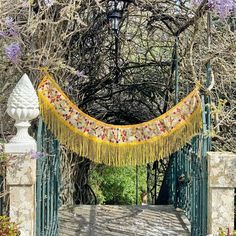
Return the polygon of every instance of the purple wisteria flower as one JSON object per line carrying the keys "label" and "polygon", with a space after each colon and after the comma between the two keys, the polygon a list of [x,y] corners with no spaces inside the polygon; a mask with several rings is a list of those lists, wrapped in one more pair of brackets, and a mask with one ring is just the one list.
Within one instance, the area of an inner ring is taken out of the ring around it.
{"label": "purple wisteria flower", "polygon": [[203,0],[192,0],[192,4],[196,5],[200,5]]}
{"label": "purple wisteria flower", "polygon": [[10,27],[14,26],[14,21],[12,17],[9,16],[5,18],[5,22],[6,26],[10,28]]}
{"label": "purple wisteria flower", "polygon": [[0,31],[0,38],[9,37],[15,37],[19,35],[18,31],[17,31],[15,23],[12,17],[6,17],[5,20],[5,24],[7,29],[4,31]]}
{"label": "purple wisteria flower", "polygon": [[21,48],[19,43],[14,42],[7,46],[5,46],[5,54],[10,61],[15,64],[17,64],[19,59],[20,59],[21,53]]}
{"label": "purple wisteria flower", "polygon": [[8,36],[12,36],[13,37],[18,36],[19,33],[18,32],[15,28],[16,27],[12,27],[8,29],[7,32]]}
{"label": "purple wisteria flower", "polygon": [[33,159],[37,159],[41,158],[45,156],[45,153],[41,152],[36,152],[38,151],[31,150],[29,153],[29,154],[32,160]]}
{"label": "purple wisteria flower", "polygon": [[[231,14],[233,11],[236,15],[236,4],[235,0],[208,0],[208,3],[210,10],[217,12],[220,16],[222,18],[224,18]],[[203,0],[192,0],[192,3],[196,5],[200,5],[201,4]]]}
{"label": "purple wisteria flower", "polygon": [[7,36],[7,33],[3,31],[0,31],[0,38],[3,38]]}
{"label": "purple wisteria flower", "polygon": [[53,4],[53,0],[44,0],[44,2],[47,7],[51,7]]}
{"label": "purple wisteria flower", "polygon": [[208,3],[210,8],[214,10],[219,14],[221,18],[225,18],[226,17],[233,11],[235,11],[236,7],[236,2],[233,0],[209,0],[209,2]]}
{"label": "purple wisteria flower", "polygon": [[88,78],[87,74],[86,76],[83,70],[82,71],[78,70],[77,69],[76,74],[77,76],[81,78]]}
{"label": "purple wisteria flower", "polygon": [[30,2],[28,0],[24,0],[22,3],[22,7],[24,8],[28,8],[30,6]]}

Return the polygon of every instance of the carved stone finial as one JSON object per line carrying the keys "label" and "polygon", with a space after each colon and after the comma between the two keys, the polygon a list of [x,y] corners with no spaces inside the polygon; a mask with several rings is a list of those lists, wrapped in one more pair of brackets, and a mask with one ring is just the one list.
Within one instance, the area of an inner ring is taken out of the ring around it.
{"label": "carved stone finial", "polygon": [[16,120],[15,125],[17,129],[17,133],[10,141],[5,147],[5,149],[9,148],[10,149],[17,149],[15,150],[9,150],[9,152],[27,152],[32,149],[36,149],[36,142],[33,137],[28,134],[28,128],[31,126],[29,121],[35,118],[39,115],[39,109],[38,98],[35,90],[30,80],[26,74],[24,74],[15,87],[12,92],[8,100],[7,108],[7,112],[12,118]]}

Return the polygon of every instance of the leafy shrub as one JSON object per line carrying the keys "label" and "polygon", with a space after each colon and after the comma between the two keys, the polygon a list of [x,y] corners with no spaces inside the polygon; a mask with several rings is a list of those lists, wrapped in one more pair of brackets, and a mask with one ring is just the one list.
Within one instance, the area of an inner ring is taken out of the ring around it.
{"label": "leafy shrub", "polygon": [[[111,204],[128,205],[136,203],[136,167],[111,167],[100,165],[96,165],[90,170],[89,179],[89,183],[96,195],[98,204]],[[146,166],[139,166],[139,204],[141,204],[141,200],[140,196],[141,192],[146,190]]]}
{"label": "leafy shrub", "polygon": [[16,236],[20,235],[18,228],[17,230],[17,225],[15,223],[11,222],[10,223],[10,218],[5,216],[0,216],[0,236]]}

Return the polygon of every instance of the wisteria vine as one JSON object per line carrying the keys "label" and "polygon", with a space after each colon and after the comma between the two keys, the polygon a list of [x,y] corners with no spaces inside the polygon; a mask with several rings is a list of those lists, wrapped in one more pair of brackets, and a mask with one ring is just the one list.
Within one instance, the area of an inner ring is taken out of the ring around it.
{"label": "wisteria vine", "polygon": [[[210,10],[215,12],[219,14],[221,18],[224,18],[232,14],[236,14],[236,1],[234,0],[208,0],[208,5]],[[194,0],[192,1],[194,5],[199,5],[204,1],[202,0]]]}

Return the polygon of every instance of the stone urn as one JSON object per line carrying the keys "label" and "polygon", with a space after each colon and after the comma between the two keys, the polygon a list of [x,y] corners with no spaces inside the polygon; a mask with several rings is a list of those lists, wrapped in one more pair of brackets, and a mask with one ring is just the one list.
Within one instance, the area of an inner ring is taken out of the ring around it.
{"label": "stone urn", "polygon": [[16,152],[20,151],[22,148],[19,146],[22,145],[23,149],[27,149],[27,144],[29,148],[30,147],[34,146],[36,150],[36,143],[35,139],[29,135],[28,130],[30,126],[30,122],[29,121],[35,118],[39,115],[39,107],[38,98],[35,90],[30,80],[26,74],[24,74],[15,87],[12,92],[8,100],[7,108],[7,112],[12,118],[16,120],[15,125],[17,129],[17,134],[10,140],[8,145],[15,144]]}

